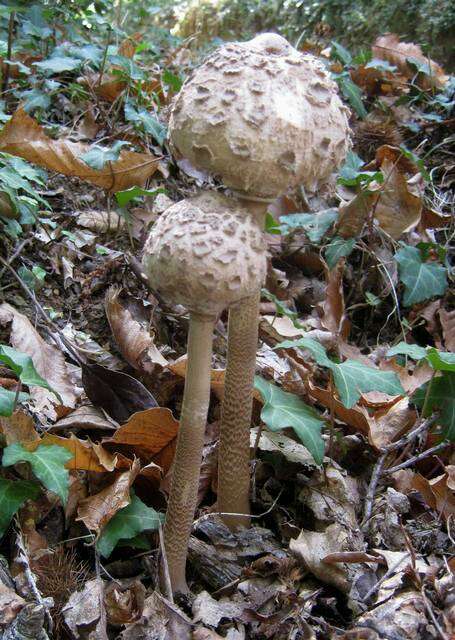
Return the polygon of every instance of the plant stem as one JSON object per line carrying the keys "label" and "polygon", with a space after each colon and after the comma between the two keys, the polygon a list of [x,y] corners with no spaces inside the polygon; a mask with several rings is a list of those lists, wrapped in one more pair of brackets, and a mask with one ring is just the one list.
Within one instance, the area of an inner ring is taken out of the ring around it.
{"label": "plant stem", "polygon": [[173,469],[170,493],[164,529],[164,541],[168,564],[171,584],[174,592],[188,592],[185,573],[188,546],[196,505],[207,415],[210,397],[210,381],[213,331],[215,318],[203,316],[191,313],[188,341],[188,367],[186,376],[182,410]]}
{"label": "plant stem", "polygon": [[249,526],[250,502],[249,498],[250,480],[250,432],[253,395],[253,384],[258,336],[258,321],[260,292],[231,307],[229,311],[227,364],[221,418],[218,464],[218,508],[222,513],[245,514],[241,515],[223,516],[223,520],[230,529]]}

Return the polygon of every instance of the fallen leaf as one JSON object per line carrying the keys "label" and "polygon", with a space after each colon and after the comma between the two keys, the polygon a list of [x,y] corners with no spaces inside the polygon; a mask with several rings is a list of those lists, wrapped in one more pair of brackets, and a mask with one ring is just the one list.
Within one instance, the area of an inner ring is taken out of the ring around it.
{"label": "fallen leaf", "polygon": [[193,619],[194,622],[201,622],[209,626],[216,628],[222,619],[233,620],[241,618],[244,607],[240,604],[226,599],[216,600],[206,591],[201,591],[196,597],[192,605]]}
{"label": "fallen leaf", "polygon": [[122,625],[131,623],[140,618],[144,604],[144,600],[146,591],[144,586],[140,580],[136,579],[131,585],[124,587],[119,583],[112,582],[107,585],[105,589],[104,599],[107,617],[109,623],[115,625]]}
{"label": "fallen leaf", "polygon": [[0,631],[8,625],[15,619],[18,613],[27,602],[15,592],[14,588],[8,586],[0,579]]}
{"label": "fallen leaf", "polygon": [[[20,313],[9,304],[3,303],[0,307],[0,324],[4,325],[11,322],[10,342],[13,347],[29,355],[32,359],[36,370],[61,397],[65,407],[74,407],[77,397],[65,360],[61,352],[51,345],[47,344],[38,333],[26,316]],[[57,416],[55,406],[58,401],[53,393],[42,387],[31,387],[31,396],[34,402],[34,407],[37,412],[42,412],[53,421]]]}
{"label": "fallen leaf", "polygon": [[377,196],[374,192],[361,190],[346,204],[340,206],[339,211],[338,234],[344,238],[351,238],[359,236],[362,229],[370,213],[372,206],[376,200]]}
{"label": "fallen leaf", "polygon": [[366,628],[376,630],[378,640],[385,638],[400,638],[400,640],[414,640],[418,638],[424,638],[430,623],[425,614],[427,610],[421,593],[412,590],[400,592],[387,601],[364,613],[356,620],[357,629],[363,633],[357,637],[371,639],[363,634]]}
{"label": "fallen leaf", "polygon": [[140,469],[140,463],[136,459],[129,470],[118,475],[115,481],[110,485],[98,493],[84,499],[79,503],[77,520],[84,522],[88,529],[97,533],[101,532],[100,531],[119,510],[127,506],[130,502],[130,489]]}
{"label": "fallen leaf", "polygon": [[128,303],[122,304],[119,299],[122,290],[112,287],[106,292],[105,305],[106,314],[115,340],[123,356],[132,367],[144,373],[152,374],[156,364],[165,367],[168,361],[163,357],[154,343],[150,330],[146,329],[134,316],[132,312],[128,307]]}
{"label": "fallen leaf", "polygon": [[108,640],[103,612],[104,608],[104,582],[99,577],[86,582],[83,589],[72,594],[62,610],[62,614],[67,625],[76,640]]}
{"label": "fallen leaf", "polygon": [[40,441],[35,441],[31,443],[27,442],[22,443],[25,448],[30,451],[34,451],[39,444],[43,444],[50,445],[54,444],[63,447],[73,454],[73,458],[65,464],[66,468],[72,470],[83,470],[95,472],[103,472],[115,470],[116,462],[115,457],[107,451],[100,445],[94,443],[89,440],[81,440],[73,434],[66,438],[47,433],[43,435]]}
{"label": "fallen leaf", "polygon": [[417,416],[415,409],[411,408],[408,398],[402,398],[392,404],[392,406],[375,412],[374,416],[369,419],[369,441],[375,448],[379,450],[396,440],[410,429],[415,423]]}
{"label": "fallen leaf", "polygon": [[97,364],[82,364],[82,382],[88,398],[93,404],[103,409],[108,415],[119,423],[123,423],[133,414],[138,411],[157,406],[157,402],[143,384],[134,378],[122,372],[110,370]]}
{"label": "fallen leaf", "polygon": [[[225,369],[211,369],[211,389],[220,401],[223,399],[224,391]],[[187,369],[187,355],[184,355],[173,363],[166,365],[168,369],[180,377],[185,378]]]}
{"label": "fallen leaf", "polygon": [[449,312],[442,308],[439,311],[439,316],[443,332],[443,336],[445,344],[445,347],[447,351],[455,352],[455,310]]}
{"label": "fallen leaf", "polygon": [[19,409],[14,412],[10,417],[0,417],[0,430],[5,437],[6,443],[8,445],[16,442],[20,442],[36,440],[39,441],[39,436],[35,429],[34,422],[32,418],[21,410]]}
{"label": "fallen leaf", "polygon": [[412,43],[400,42],[398,35],[390,33],[385,35],[378,37],[372,47],[372,52],[374,57],[387,61],[396,66],[401,73],[408,79],[413,78],[416,74],[415,68],[410,65],[408,61],[410,59],[415,60],[426,68],[428,72],[421,77],[417,79],[423,88],[428,88],[433,87],[440,88],[445,85],[447,78],[443,69],[439,65],[424,54],[419,46]]}
{"label": "fallen leaf", "polygon": [[141,619],[133,624],[128,624],[120,637],[123,640],[190,640],[191,636],[192,623],[187,617],[176,605],[171,603],[166,600],[155,591],[145,599]]}
{"label": "fallen leaf", "polygon": [[417,472],[412,478],[411,483],[411,487],[420,493],[430,508],[443,516],[447,520],[455,516],[455,497],[452,487],[451,489],[453,473],[445,473],[435,478],[429,480]]}
{"label": "fallen leaf", "polygon": [[80,159],[83,154],[89,152],[90,146],[63,140],[53,140],[46,135],[42,127],[22,109],[18,109],[4,127],[0,134],[0,150],[15,155],[44,168],[69,176],[75,176],[105,189],[111,192],[123,190],[135,185],[144,186],[147,180],[156,171],[158,159],[149,154],[122,150],[118,161],[109,163],[101,170],[92,169]]}
{"label": "fallen leaf", "polygon": [[118,427],[117,423],[106,418],[102,411],[91,405],[85,405],[77,408],[73,412],[57,421],[51,428],[52,431],[65,430],[65,431],[82,429],[85,430],[114,430]]}
{"label": "fallen leaf", "polygon": [[174,419],[171,411],[166,408],[155,407],[133,414],[125,425],[121,426],[111,438],[103,440],[103,446],[112,451],[119,451],[126,455],[131,457],[135,456],[147,463],[153,462],[161,467],[164,473],[168,471],[174,457],[179,422]]}
{"label": "fallen leaf", "polygon": [[321,306],[322,312],[321,322],[322,326],[336,336],[346,339],[349,333],[350,324],[345,314],[343,287],[344,260],[341,260],[334,269],[326,272],[327,283],[325,299]]}
{"label": "fallen leaf", "polygon": [[[317,466],[313,457],[306,447],[285,435],[267,430],[262,430],[257,445],[258,450],[266,454],[262,457],[267,461],[271,459],[279,462],[279,457],[284,457],[287,462],[313,468]],[[250,432],[250,447],[253,449],[256,444],[258,433],[258,428],[253,428]]]}
{"label": "fallen leaf", "polygon": [[125,218],[124,218],[114,211],[87,210],[79,212],[77,210],[74,214],[77,220],[78,225],[101,233],[105,233],[109,232],[114,233],[124,228],[125,226]]}

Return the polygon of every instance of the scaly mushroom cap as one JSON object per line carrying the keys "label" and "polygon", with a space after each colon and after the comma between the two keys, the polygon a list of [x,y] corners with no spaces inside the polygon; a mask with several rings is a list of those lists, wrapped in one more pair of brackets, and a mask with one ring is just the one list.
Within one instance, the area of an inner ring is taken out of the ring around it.
{"label": "scaly mushroom cap", "polygon": [[265,280],[266,268],[266,249],[261,228],[236,201],[219,194],[204,193],[193,198],[183,200],[169,207],[161,216],[152,229],[144,248],[143,265],[152,287],[162,294],[165,299],[176,304],[182,304],[193,312],[206,315],[216,315],[229,305],[257,292]]}
{"label": "scaly mushroom cap", "polygon": [[316,57],[298,52],[283,38],[276,34],[263,34],[247,42],[230,43],[219,48],[188,78],[174,102],[169,125],[170,143],[176,156],[186,158],[196,167],[220,176],[227,187],[259,197],[273,198],[285,192],[289,187],[303,184],[312,191],[322,184],[343,160],[349,147],[348,109],[341,103],[335,84]]}

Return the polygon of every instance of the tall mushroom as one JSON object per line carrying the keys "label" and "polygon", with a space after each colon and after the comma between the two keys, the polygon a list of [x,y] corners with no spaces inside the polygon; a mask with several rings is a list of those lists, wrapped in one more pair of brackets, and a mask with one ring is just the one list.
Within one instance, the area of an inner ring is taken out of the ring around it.
{"label": "tall mushroom", "polygon": [[[320,62],[312,56],[300,53],[278,34],[265,33],[248,42],[226,44],[215,51],[187,80],[175,100],[171,114],[169,130],[171,145],[176,156],[186,158],[197,168],[206,170],[220,178],[233,191],[252,216],[262,225],[268,203],[292,187],[302,184],[311,192],[323,185],[345,156],[349,145],[348,111],[338,97],[336,86]],[[230,309],[227,365],[220,437],[218,488],[218,506],[220,511],[242,515],[224,516],[225,521],[232,529],[248,524],[249,504],[249,435],[257,338],[259,291]]]}
{"label": "tall mushroom", "polygon": [[178,438],[164,531],[164,541],[173,591],[187,591],[185,568],[188,543],[196,505],[199,476],[209,400],[213,326],[217,316],[223,309],[255,294],[264,281],[266,269],[266,256],[261,229],[236,201],[219,194],[206,193],[174,204],[164,212],[154,226],[144,248],[143,265],[152,287],[161,293],[166,300],[186,306],[190,313],[190,322],[188,340],[188,364]]}

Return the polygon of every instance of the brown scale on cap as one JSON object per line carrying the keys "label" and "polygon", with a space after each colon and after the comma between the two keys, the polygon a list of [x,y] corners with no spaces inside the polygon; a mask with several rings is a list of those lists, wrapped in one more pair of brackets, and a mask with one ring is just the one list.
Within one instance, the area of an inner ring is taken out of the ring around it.
{"label": "brown scale on cap", "polygon": [[248,42],[227,44],[216,50],[188,79],[174,102],[170,122],[170,141],[176,155],[187,158],[194,166],[221,177],[225,185],[237,191],[264,198],[274,198],[293,186],[301,184],[312,190],[325,181],[344,158],[349,145],[348,111],[338,96],[336,86],[320,62],[312,55],[299,53],[283,38],[276,34],[262,34]]}
{"label": "brown scale on cap", "polygon": [[219,194],[204,193],[193,198],[176,203],[164,212],[153,228],[144,249],[144,267],[152,286],[170,302],[183,305],[191,311],[203,315],[215,316],[232,304],[255,293],[265,281],[266,259],[263,235],[260,227],[237,202]]}

